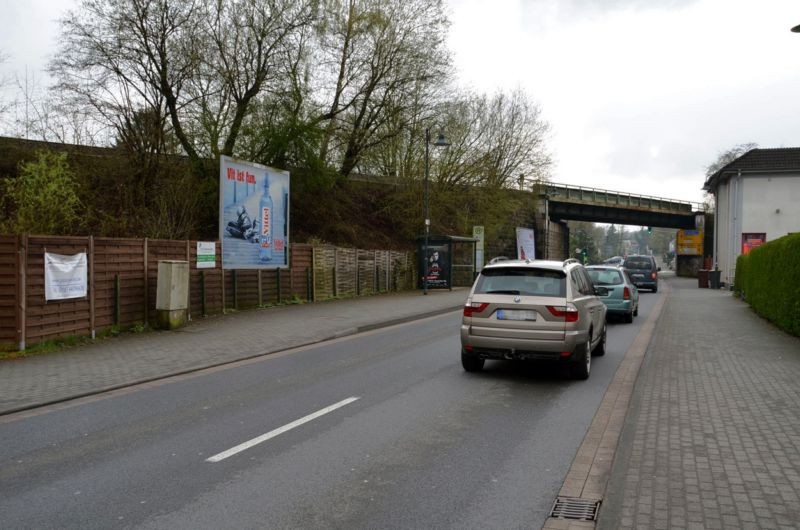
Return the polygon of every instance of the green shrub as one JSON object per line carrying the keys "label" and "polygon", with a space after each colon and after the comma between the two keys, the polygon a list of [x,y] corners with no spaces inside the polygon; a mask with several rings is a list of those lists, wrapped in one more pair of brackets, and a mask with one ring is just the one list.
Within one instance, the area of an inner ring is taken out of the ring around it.
{"label": "green shrub", "polygon": [[0,182],[0,201],[9,203],[13,214],[11,218],[0,220],[0,232],[9,233],[27,233],[60,235],[73,233],[80,222],[79,214],[81,207],[74,173],[69,166],[66,154],[47,151],[37,151],[35,161],[20,163],[18,177]]}
{"label": "green shrub", "polygon": [[746,300],[757,313],[793,335],[800,336],[800,233],[788,235],[758,247],[746,255],[739,256],[736,267],[735,290],[743,295]]}

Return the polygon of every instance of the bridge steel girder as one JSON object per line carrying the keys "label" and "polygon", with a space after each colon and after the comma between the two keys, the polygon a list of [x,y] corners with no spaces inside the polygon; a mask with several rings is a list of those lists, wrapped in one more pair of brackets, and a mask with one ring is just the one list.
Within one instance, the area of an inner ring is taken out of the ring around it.
{"label": "bridge steel girder", "polygon": [[549,199],[549,215],[552,220],[570,220],[629,225],[633,225],[681,229],[695,229],[696,212],[675,212],[671,213],[647,210],[642,208],[629,208],[594,204],[567,202]]}

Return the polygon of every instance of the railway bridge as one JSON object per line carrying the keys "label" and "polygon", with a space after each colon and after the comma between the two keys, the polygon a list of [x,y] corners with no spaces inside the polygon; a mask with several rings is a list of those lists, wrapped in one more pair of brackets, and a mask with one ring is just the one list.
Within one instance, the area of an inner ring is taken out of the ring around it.
{"label": "railway bridge", "polygon": [[533,191],[538,201],[536,223],[537,233],[545,235],[543,243],[537,251],[541,257],[559,259],[566,257],[568,250],[568,232],[562,221],[572,220],[602,223],[683,229],[694,229],[702,225],[706,207],[700,203],[627,193],[602,189],[546,182],[535,184]]}

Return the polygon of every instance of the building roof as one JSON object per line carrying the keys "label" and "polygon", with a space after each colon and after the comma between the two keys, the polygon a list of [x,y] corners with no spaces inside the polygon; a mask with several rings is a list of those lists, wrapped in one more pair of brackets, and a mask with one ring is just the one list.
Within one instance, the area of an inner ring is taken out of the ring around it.
{"label": "building roof", "polygon": [[734,160],[707,178],[703,187],[704,190],[710,191],[717,187],[721,180],[739,172],[746,173],[763,173],[767,172],[800,171],[800,147],[793,148],[778,148],[762,149],[758,148],[750,150]]}

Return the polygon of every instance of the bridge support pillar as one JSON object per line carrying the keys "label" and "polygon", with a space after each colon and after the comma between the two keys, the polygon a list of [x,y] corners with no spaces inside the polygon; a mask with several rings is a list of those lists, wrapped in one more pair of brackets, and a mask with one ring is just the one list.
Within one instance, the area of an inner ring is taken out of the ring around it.
{"label": "bridge support pillar", "polygon": [[[557,220],[553,220],[551,213],[549,201],[545,197],[540,197],[536,206],[535,226],[536,244],[536,255],[537,259],[547,259],[560,261],[566,259],[569,253],[569,229],[565,221]],[[550,222],[546,222],[549,216]]]}

